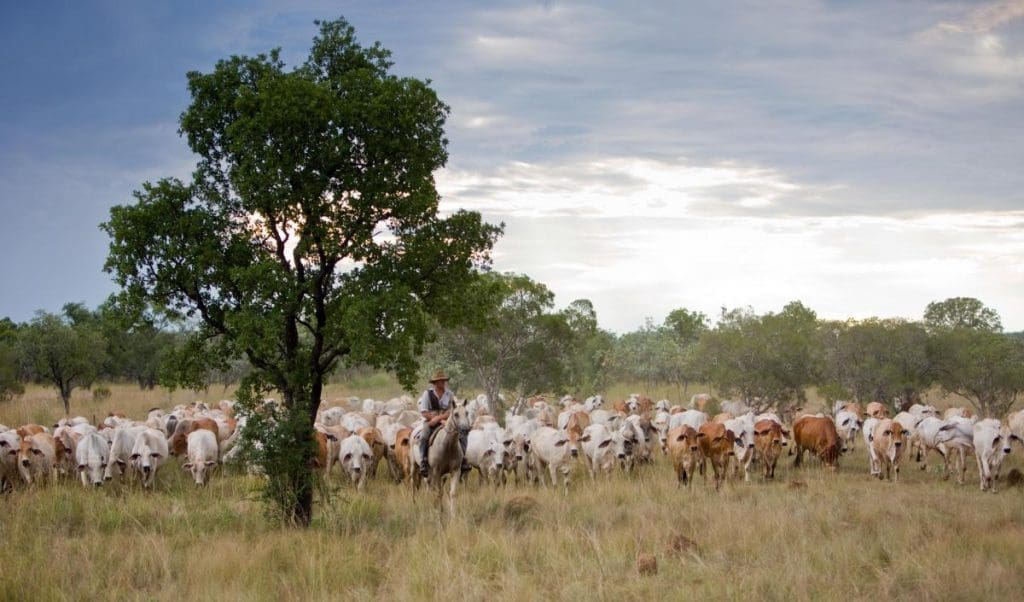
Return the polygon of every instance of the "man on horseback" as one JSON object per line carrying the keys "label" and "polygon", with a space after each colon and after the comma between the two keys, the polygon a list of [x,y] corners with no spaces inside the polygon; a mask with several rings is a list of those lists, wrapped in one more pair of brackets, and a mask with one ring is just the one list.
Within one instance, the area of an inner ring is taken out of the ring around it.
{"label": "man on horseback", "polygon": [[[432,387],[424,392],[418,402],[418,409],[426,422],[420,436],[420,452],[421,460],[419,468],[421,477],[427,477],[429,473],[428,458],[428,452],[432,435],[448,418],[450,414],[449,407],[455,397],[447,386],[448,378],[442,370],[437,370],[429,381]],[[459,442],[463,452],[461,471],[464,475],[470,469],[465,457],[468,432],[459,431]]]}

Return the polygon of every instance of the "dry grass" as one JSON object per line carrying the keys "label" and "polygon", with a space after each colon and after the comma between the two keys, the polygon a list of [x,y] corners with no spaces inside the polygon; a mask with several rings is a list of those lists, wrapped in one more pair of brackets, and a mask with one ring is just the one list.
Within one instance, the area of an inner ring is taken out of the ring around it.
{"label": "dry grass", "polygon": [[[679,490],[662,458],[631,480],[621,475],[592,486],[579,470],[567,498],[558,490],[511,486],[497,490],[478,485],[475,476],[459,491],[457,516],[447,520],[433,507],[433,497],[381,481],[372,482],[362,495],[340,484],[331,501],[319,505],[314,528],[301,532],[268,527],[252,492],[255,480],[239,474],[217,474],[209,488],[197,491],[174,461],[163,468],[154,493],[127,486],[85,491],[77,482],[15,492],[0,499],[0,599],[53,600],[70,599],[472,599],[826,599],[1016,599],[1024,584],[1024,488],[1002,486],[998,495],[979,493],[972,462],[967,486],[959,486],[906,463],[901,483],[880,482],[868,476],[862,444],[834,475],[812,463],[796,471],[786,461],[776,482],[729,482],[718,495],[699,480],[690,490]],[[119,406],[132,413],[169,402],[166,392],[140,393],[119,387],[104,405],[76,399],[91,416]],[[23,400],[0,407],[0,423],[15,424],[41,410]],[[658,571],[638,571],[638,558],[653,553]],[[1017,449],[1003,472],[1024,467]],[[50,401],[53,411],[36,421],[47,423],[59,412],[59,403]],[[170,401],[187,401],[188,393],[176,393]]]}

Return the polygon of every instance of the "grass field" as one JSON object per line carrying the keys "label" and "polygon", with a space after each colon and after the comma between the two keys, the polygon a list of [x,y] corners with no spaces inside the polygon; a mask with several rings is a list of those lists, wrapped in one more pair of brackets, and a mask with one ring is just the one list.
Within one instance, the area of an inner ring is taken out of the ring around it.
{"label": "grass field", "polygon": [[[457,517],[443,520],[429,495],[383,481],[373,481],[361,495],[334,478],[335,491],[329,501],[318,505],[315,526],[305,531],[273,528],[265,522],[254,494],[254,477],[219,473],[208,488],[196,490],[174,460],[162,468],[153,493],[129,486],[84,490],[77,481],[18,491],[0,498],[0,600],[123,599],[224,599],[241,600],[398,599],[501,600],[812,599],[1015,600],[1024,589],[1024,490],[1000,484],[998,494],[980,493],[972,457],[966,486],[906,463],[899,484],[869,478],[863,444],[832,475],[813,462],[795,471],[786,458],[775,482],[730,482],[717,494],[698,479],[689,491],[678,489],[663,458],[632,479],[619,475],[594,485],[578,470],[567,497],[558,490],[511,486],[498,490],[478,485],[475,476],[459,491]],[[191,400],[192,393],[145,392],[117,386],[109,400],[94,403],[84,395],[73,400],[73,414],[102,416],[112,407],[138,415],[146,409]],[[31,388],[24,399],[0,406],[0,423],[50,422],[61,410],[50,392]],[[657,573],[640,576],[635,565],[638,553],[654,554]],[[367,388],[333,386],[325,398],[349,394],[386,396]],[[1024,467],[1018,447],[1002,470]],[[218,390],[202,397],[219,399]]]}

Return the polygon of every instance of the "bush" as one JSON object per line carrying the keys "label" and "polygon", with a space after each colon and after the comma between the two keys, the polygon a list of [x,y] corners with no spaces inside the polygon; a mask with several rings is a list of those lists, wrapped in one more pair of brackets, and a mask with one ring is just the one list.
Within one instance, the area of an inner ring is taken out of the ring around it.
{"label": "bush", "polygon": [[92,396],[95,401],[105,401],[111,397],[111,391],[108,387],[104,386],[97,386],[92,391]]}

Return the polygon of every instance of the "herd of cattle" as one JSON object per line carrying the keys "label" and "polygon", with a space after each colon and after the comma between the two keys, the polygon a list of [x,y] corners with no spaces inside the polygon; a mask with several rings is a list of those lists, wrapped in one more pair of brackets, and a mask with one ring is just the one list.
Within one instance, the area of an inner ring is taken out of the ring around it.
{"label": "herd of cattle", "polygon": [[[504,416],[504,427],[497,421],[485,396],[457,402],[450,412],[452,425],[468,430],[466,459],[482,481],[504,484],[510,481],[558,485],[559,477],[566,491],[575,466],[581,463],[592,480],[620,470],[629,474],[661,453],[669,458],[679,485],[690,485],[696,473],[713,476],[715,490],[730,476],[749,481],[756,462],[764,479],[774,479],[776,466],[786,447],[798,467],[806,451],[834,471],[841,456],[855,447],[859,433],[865,441],[871,475],[898,480],[901,459],[910,453],[926,464],[931,451],[940,454],[946,478],[952,468],[963,485],[968,452],[976,456],[981,490],[994,490],[1003,459],[1011,450],[1011,440],[1024,440],[1024,410],[1011,414],[1005,421],[976,418],[966,408],[952,408],[941,414],[932,406],[916,404],[890,418],[886,407],[875,401],[864,406],[837,402],[831,415],[796,413],[784,420],[776,412],[757,413],[741,402],[723,402],[721,413],[711,416],[704,412],[707,396],[694,396],[688,408],[635,395],[608,408],[599,394],[580,402],[566,395],[557,405],[541,398],[522,403]],[[29,423],[15,429],[0,425],[0,492],[22,483],[53,481],[78,473],[84,487],[99,486],[116,479],[132,479],[151,489],[161,467],[174,455],[199,486],[205,484],[218,464],[244,461],[240,443],[246,417],[235,415],[233,402],[225,400],[211,406],[202,402],[177,406],[172,410],[154,409],[141,421],[114,412],[94,426],[84,416],[61,420],[51,428]],[[383,461],[392,479],[420,485],[418,437],[424,423],[411,398],[405,396],[385,401],[351,399],[347,405],[321,409],[316,422],[316,469],[330,476],[336,465],[361,491]]]}

